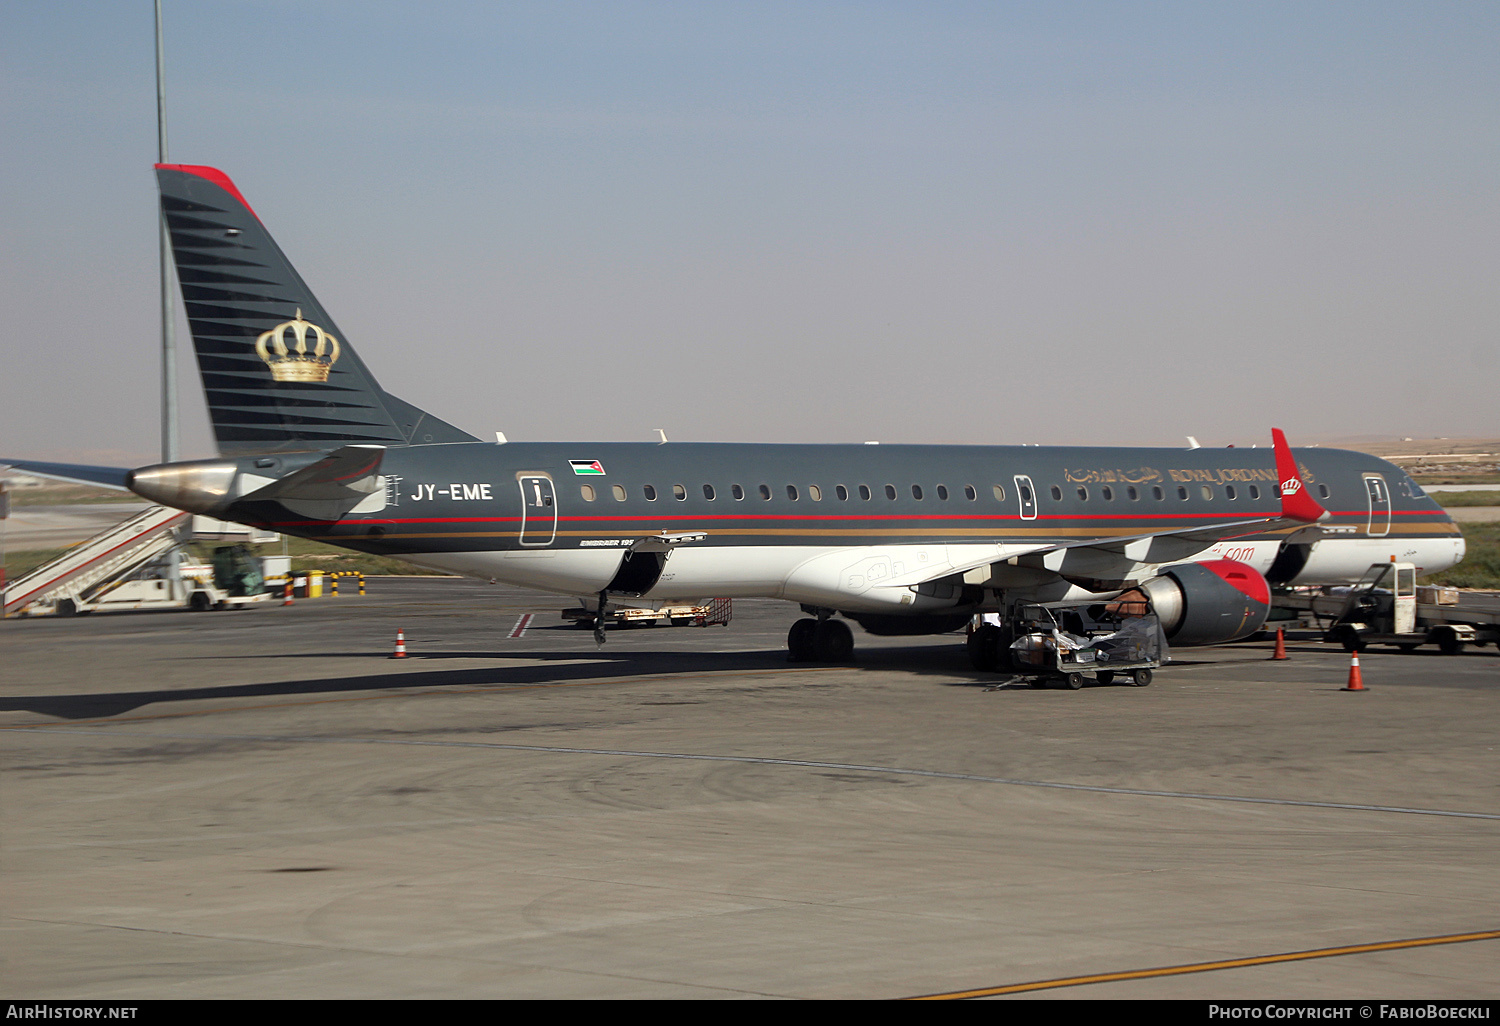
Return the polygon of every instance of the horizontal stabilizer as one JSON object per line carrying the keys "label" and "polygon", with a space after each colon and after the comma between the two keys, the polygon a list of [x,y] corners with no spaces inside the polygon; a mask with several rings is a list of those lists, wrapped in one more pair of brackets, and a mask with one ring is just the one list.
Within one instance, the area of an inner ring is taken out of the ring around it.
{"label": "horizontal stabilizer", "polygon": [[97,486],[124,491],[130,491],[126,481],[130,469],[109,467],[6,459],[0,457],[0,466],[7,466],[21,473],[71,483]]}
{"label": "horizontal stabilizer", "polygon": [[349,445],[341,448],[312,464],[241,497],[240,502],[293,500],[355,504],[380,487],[377,477],[386,449],[377,445]]}

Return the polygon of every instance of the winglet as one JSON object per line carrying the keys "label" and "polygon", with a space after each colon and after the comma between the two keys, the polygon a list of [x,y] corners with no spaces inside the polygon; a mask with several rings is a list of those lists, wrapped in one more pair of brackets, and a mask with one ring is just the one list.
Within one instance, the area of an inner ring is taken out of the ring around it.
{"label": "winglet", "polygon": [[1272,432],[1277,474],[1280,487],[1283,517],[1311,523],[1327,518],[1330,514],[1305,489],[1294,457],[1284,434],[1280,429],[1273,428]]}

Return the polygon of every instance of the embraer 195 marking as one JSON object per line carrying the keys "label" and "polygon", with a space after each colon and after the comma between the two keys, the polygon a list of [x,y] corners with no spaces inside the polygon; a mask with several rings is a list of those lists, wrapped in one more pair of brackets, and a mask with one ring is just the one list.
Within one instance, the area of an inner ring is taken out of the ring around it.
{"label": "embraer 195 marking", "polygon": [[128,487],[154,502],[445,570],[581,597],[603,612],[609,604],[650,604],[718,597],[772,597],[799,603],[818,620],[800,634],[822,658],[847,658],[853,638],[838,613],[875,633],[916,634],[952,631],[983,611],[1009,617],[1020,603],[1098,602],[1131,589],[1148,599],[1174,644],[1213,644],[1248,636],[1264,624],[1275,585],[1354,583],[1372,562],[1399,558],[1435,572],[1461,560],[1465,544],[1453,522],[1400,468],[1370,455],[1329,449],[1292,450],[1275,429],[1272,449],[1173,449],[1004,446],[486,443],[384,391],[226,175],[207,166],[159,165],[156,174],[220,458],[123,470],[15,462],[19,468]]}

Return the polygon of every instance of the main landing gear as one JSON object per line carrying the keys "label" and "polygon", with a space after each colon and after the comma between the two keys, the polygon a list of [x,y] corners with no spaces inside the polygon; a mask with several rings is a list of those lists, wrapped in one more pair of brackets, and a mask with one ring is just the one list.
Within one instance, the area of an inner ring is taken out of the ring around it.
{"label": "main landing gear", "polygon": [[790,662],[827,662],[836,663],[847,662],[852,659],[854,644],[852,632],[846,622],[830,618],[820,619],[805,618],[795,621],[789,631],[787,641]]}

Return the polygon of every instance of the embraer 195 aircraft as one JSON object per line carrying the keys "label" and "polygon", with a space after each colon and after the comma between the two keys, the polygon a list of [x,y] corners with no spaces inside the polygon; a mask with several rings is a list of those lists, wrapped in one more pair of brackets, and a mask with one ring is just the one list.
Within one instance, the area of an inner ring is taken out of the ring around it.
{"label": "embraer 195 aircraft", "polygon": [[156,175],[220,458],[120,470],[15,461],[18,468],[127,487],[153,502],[450,571],[584,598],[598,612],[597,637],[607,608],[723,597],[771,597],[799,603],[808,614],[788,634],[792,658],[837,661],[851,656],[854,636],[839,614],[875,634],[945,634],[985,611],[1010,619],[1020,603],[1096,603],[1136,589],[1150,601],[1173,645],[1213,644],[1241,639],[1263,627],[1275,585],[1355,583],[1372,562],[1397,559],[1435,573],[1464,557],[1464,539],[1448,516],[1398,467],[1366,454],[1321,448],[1292,450],[1277,429],[1272,449],[657,443],[496,443],[481,440],[383,391],[226,174],[204,166],[159,165]]}

